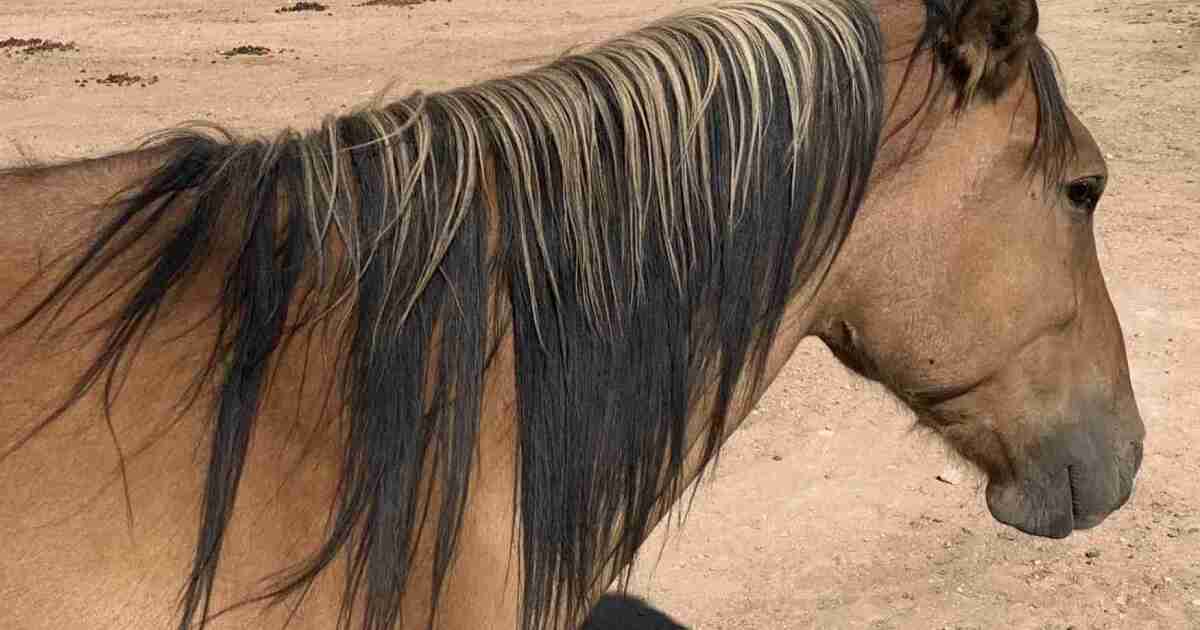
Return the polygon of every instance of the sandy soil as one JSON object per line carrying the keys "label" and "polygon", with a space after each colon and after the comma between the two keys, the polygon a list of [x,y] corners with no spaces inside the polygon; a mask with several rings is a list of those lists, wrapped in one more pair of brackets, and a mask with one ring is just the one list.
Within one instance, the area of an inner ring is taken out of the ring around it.
{"label": "sandy soil", "polygon": [[[651,540],[632,590],[685,626],[707,629],[768,628],[975,629],[1200,628],[1200,319],[1200,163],[1194,141],[1200,134],[1200,6],[1193,0],[1056,0],[1042,2],[1043,33],[1063,62],[1073,104],[1108,154],[1113,180],[1097,222],[1105,270],[1126,331],[1137,394],[1150,434],[1138,489],[1130,505],[1096,530],[1055,542],[1024,537],[995,523],[986,512],[979,481],[970,477],[954,486],[935,480],[949,460],[942,446],[907,433],[911,419],[878,389],[854,379],[817,344],[804,345],[746,426],[731,442],[715,478],[703,485],[686,526]],[[348,0],[325,0],[329,10],[276,13],[283,0],[61,0],[5,0],[0,6],[0,37],[51,40],[0,46],[0,164],[81,156],[124,147],[144,133],[189,119],[209,119],[244,130],[311,124],[321,115],[361,102],[393,80],[400,91],[441,88],[538,64],[570,46],[594,41],[694,1],[636,0],[448,0],[405,6],[358,7]],[[613,599],[604,610],[630,613],[646,628],[663,618]]]}

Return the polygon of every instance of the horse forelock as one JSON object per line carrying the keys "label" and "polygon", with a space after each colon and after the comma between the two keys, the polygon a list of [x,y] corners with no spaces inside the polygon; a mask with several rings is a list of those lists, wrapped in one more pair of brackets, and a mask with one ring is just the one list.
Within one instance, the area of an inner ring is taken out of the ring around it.
{"label": "horse forelock", "polygon": [[[1061,84],[1056,60],[1046,43],[1035,35],[1025,43],[1027,62],[1023,70],[1027,82],[1018,82],[1011,89],[1029,90],[1037,108],[1035,133],[1026,160],[1027,173],[1041,174],[1047,189],[1057,186],[1071,161],[1076,158],[1077,148],[1068,120],[1068,107]],[[926,9],[926,21],[913,52],[914,59],[925,51],[938,51],[955,24],[975,3],[970,0],[922,0]],[[975,78],[950,84],[949,90],[955,94],[954,107],[956,111],[961,111],[972,105],[977,96]],[[939,74],[944,70],[936,55],[931,55],[930,59]],[[926,101],[936,96],[935,91],[927,94]],[[934,81],[942,81],[946,77],[938,76]]]}
{"label": "horse forelock", "polygon": [[[113,370],[170,295],[213,260],[220,241],[234,243],[222,286],[217,337],[202,375],[218,377],[202,522],[179,627],[203,624],[269,365],[289,338],[330,318],[345,345],[336,370],[345,429],[341,482],[328,538],[309,562],[292,570],[265,598],[299,595],[341,552],[349,557],[342,622],[361,617],[363,629],[393,628],[409,585],[420,531],[434,541],[432,620],[459,534],[476,455],[485,373],[502,334],[489,317],[510,319],[516,369],[522,601],[521,627],[537,630],[579,621],[591,596],[629,564],[659,513],[677,499],[691,421],[705,423],[697,442],[706,463],[715,456],[728,415],[746,411],[744,392],[755,390],[785,307],[817,287],[850,227],[874,163],[883,120],[882,43],[875,13],[862,0],[736,0],[682,13],[537,70],[441,93],[415,96],[326,119],[315,133],[284,132],[270,140],[228,140],[186,130],[166,137],[174,157],[132,193],[42,309],[69,298],[156,224],[179,221],[135,278],[104,351],[85,374]],[[191,204],[181,220],[166,209],[185,190]],[[712,400],[700,420],[693,418],[702,399]]]}

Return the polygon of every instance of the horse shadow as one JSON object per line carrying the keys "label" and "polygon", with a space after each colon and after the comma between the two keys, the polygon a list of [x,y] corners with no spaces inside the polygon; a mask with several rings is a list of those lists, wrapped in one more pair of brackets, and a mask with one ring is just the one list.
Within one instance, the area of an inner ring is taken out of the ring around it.
{"label": "horse shadow", "polygon": [[609,594],[604,596],[595,606],[580,630],[690,630],[687,626],[683,625],[666,614],[639,598]]}

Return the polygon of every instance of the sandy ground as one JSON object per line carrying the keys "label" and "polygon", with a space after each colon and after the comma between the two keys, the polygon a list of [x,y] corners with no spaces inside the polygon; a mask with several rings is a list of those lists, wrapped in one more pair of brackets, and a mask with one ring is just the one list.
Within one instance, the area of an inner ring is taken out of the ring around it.
{"label": "sandy ground", "polygon": [[[1200,5],[1194,0],[1043,0],[1042,31],[1063,62],[1073,105],[1107,152],[1113,179],[1097,222],[1104,267],[1125,329],[1137,395],[1150,432],[1145,462],[1132,504],[1097,529],[1059,542],[1024,537],[995,523],[987,513],[978,479],[950,485],[935,480],[949,461],[942,446],[908,433],[910,418],[878,389],[853,378],[816,344],[804,345],[746,426],[730,443],[715,477],[703,485],[686,526],[652,538],[631,590],[685,626],[706,629],[764,628],[983,629],[1200,628],[1200,293],[1200,169],[1195,139],[1200,136]],[[246,130],[271,130],[285,124],[310,126],[319,116],[361,102],[393,79],[400,91],[441,88],[534,65],[573,45],[594,41],[691,2],[652,0],[449,0],[402,7],[357,7],[347,0],[327,0],[328,12],[275,13],[282,0],[5,0],[0,5],[0,38],[41,38],[75,45],[26,53],[28,45],[0,47],[0,163],[75,157],[120,148],[149,131],[197,117]],[[662,618],[648,608],[632,613],[638,627],[654,627]],[[222,55],[238,46],[267,46],[266,55]],[[631,612],[625,602],[611,600],[604,613]],[[635,627],[629,620],[608,627]]]}

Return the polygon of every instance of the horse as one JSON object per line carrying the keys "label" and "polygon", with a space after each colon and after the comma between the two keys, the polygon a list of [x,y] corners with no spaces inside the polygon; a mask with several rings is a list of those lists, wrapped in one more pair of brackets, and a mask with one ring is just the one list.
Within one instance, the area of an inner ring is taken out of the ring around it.
{"label": "horse", "polygon": [[1098,264],[1091,221],[1108,179],[1101,151],[1064,99],[1053,57],[1039,37],[1037,0],[728,0],[684,11],[530,70],[436,93],[378,99],[308,130],[245,138],[208,124],[181,124],[128,151],[0,172],[0,384],[0,506],[1,626],[26,628],[515,628],[545,630],[576,627],[609,586],[623,584],[643,539],[672,516],[804,337],[819,337],[854,373],[883,384],[918,420],[986,474],[986,504],[995,519],[1030,535],[1058,539],[1098,524],[1130,499],[1146,433],[1131,387],[1122,333]]}

